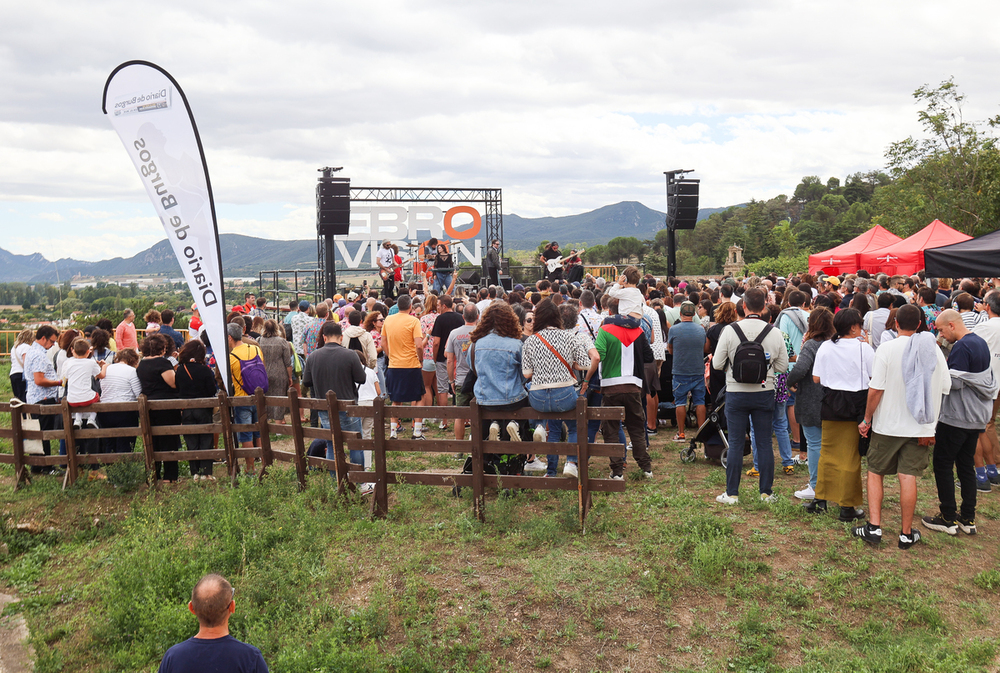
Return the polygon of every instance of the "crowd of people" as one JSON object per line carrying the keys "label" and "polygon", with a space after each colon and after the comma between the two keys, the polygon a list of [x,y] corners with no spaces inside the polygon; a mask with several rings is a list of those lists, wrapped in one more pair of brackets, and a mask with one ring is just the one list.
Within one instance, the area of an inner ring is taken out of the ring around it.
{"label": "crowd of people", "polygon": [[[421,440],[430,426],[447,432],[449,420],[421,417],[420,407],[479,404],[501,412],[525,407],[568,415],[562,422],[499,421],[482,428],[484,440],[574,442],[579,432],[626,444],[644,477],[652,477],[648,439],[676,423],[675,442],[687,442],[690,422],[702,425],[710,408],[724,406],[728,440],[726,489],[716,500],[736,504],[743,477],[757,478],[761,500],[774,502],[774,473],[792,475],[804,467],[809,479],[795,494],[810,512],[823,512],[834,503],[843,522],[860,522],[853,534],[875,545],[881,540],[883,477],[896,474],[901,490],[900,546],[906,549],[921,538],[913,525],[917,482],[933,456],[941,512],[922,519],[923,527],[948,534],[975,533],[976,496],[999,483],[995,427],[1000,360],[1000,291],[979,281],[859,274],[831,277],[809,275],[686,280],[658,279],[629,266],[614,282],[588,275],[569,283],[560,267],[532,286],[517,285],[510,293],[493,284],[470,292],[444,278],[428,290],[412,282],[391,299],[366,286],[319,302],[293,301],[283,320],[249,292],[226,318],[232,395],[250,395],[259,386],[281,395],[291,387],[319,399],[334,391],[338,399],[369,405],[380,396],[393,406],[388,436]],[[30,404],[54,404],[65,394],[78,427],[134,427],[135,412],[88,413],[92,402],[208,397],[221,387],[214,352],[195,312],[189,341],[173,328],[173,311],[148,313],[146,334],[139,344],[130,310],[116,327],[102,319],[81,332],[44,327],[22,333],[13,351],[11,377],[14,394]],[[624,407],[625,423],[594,421],[579,429],[571,413],[582,395],[591,404]],[[210,410],[154,412],[153,425],[209,423]],[[514,462],[513,470],[558,475],[559,456],[547,455]],[[372,424],[341,411],[339,426],[371,438]],[[100,451],[132,451],[133,438],[101,440]],[[234,407],[237,425],[257,422],[254,405]],[[179,450],[181,436],[155,435],[156,450]],[[188,449],[214,447],[212,435],[184,435]],[[211,461],[191,461],[193,479],[212,479]],[[611,479],[623,479],[626,461],[617,457],[608,464]],[[579,475],[577,456],[567,456],[562,474]],[[162,465],[162,479],[178,480],[177,462]],[[241,446],[260,444],[257,432],[239,432]],[[452,425],[456,441],[468,436],[464,419]],[[289,410],[279,406],[266,410],[271,420],[281,420]],[[55,428],[60,416],[40,416],[43,429]],[[747,437],[754,465],[743,474]],[[316,423],[328,429],[332,419],[319,412]],[[360,452],[351,452],[352,463],[371,462]],[[777,444],[781,468],[776,468],[771,439]],[[956,503],[954,473],[960,485],[961,507]],[[867,476],[862,480],[862,457],[867,456]]]}

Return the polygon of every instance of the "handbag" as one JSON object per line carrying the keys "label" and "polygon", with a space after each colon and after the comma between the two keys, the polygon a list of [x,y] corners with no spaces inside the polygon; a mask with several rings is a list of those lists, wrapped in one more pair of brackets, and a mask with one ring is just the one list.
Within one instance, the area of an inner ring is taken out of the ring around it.
{"label": "handbag", "polygon": [[474,355],[476,345],[472,344],[469,351],[469,370],[459,392],[468,395],[474,395],[474,387],[478,377],[475,366]]}
{"label": "handbag", "polygon": [[[43,445],[42,440],[36,439],[23,439],[23,450],[25,455],[44,455]],[[22,430],[27,431],[41,431],[39,420],[30,416],[22,417],[21,426]],[[17,408],[25,404],[20,400],[14,397],[10,402],[12,412]]]}

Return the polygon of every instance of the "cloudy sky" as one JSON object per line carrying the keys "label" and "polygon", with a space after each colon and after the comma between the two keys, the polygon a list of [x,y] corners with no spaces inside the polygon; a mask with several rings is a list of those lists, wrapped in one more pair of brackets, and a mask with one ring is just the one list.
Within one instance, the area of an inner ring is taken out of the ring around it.
{"label": "cloudy sky", "polygon": [[681,3],[663,0],[505,0],[394,2],[195,2],[143,3],[112,0],[30,3],[0,0],[0,247],[16,253],[92,260],[131,255],[165,237],[129,158],[100,108],[103,85],[115,66],[132,58],[153,61],[171,73],[185,90],[199,125],[215,193],[220,230],[274,238],[311,238],[315,231],[314,189],[318,166],[340,165],[356,186],[502,187],[504,212],[529,217],[572,214],[628,199],[665,210],[663,170],[694,167],[702,181],[702,207],[722,206],[791,191],[803,175],[836,176],[883,167],[886,144],[919,132],[912,90],[953,77],[967,96],[966,117],[979,120],[1000,113],[1000,94],[995,85],[1000,58],[1000,9],[994,2],[819,2],[708,0]]}

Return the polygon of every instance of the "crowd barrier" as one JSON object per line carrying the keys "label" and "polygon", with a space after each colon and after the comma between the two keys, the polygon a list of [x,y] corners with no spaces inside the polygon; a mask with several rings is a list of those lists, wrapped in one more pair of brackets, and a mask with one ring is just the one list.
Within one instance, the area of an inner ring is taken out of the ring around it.
{"label": "crowd barrier", "polygon": [[[261,460],[260,479],[275,462],[293,463],[300,489],[305,487],[308,467],[332,471],[339,495],[355,488],[356,483],[374,483],[371,517],[384,518],[389,510],[388,487],[391,483],[472,488],[474,516],[485,522],[485,489],[500,488],[578,491],[581,529],[592,504],[592,492],[625,492],[625,481],[589,478],[588,466],[590,457],[625,457],[623,444],[589,444],[586,429],[589,420],[624,420],[622,407],[588,407],[583,397],[571,413],[542,413],[528,407],[515,411],[495,411],[472,402],[468,407],[403,407],[394,412],[409,417],[418,409],[421,416],[471,422],[470,440],[439,439],[391,439],[386,431],[387,414],[393,409],[378,398],[371,407],[337,400],[332,392],[324,399],[302,398],[291,388],[286,397],[268,396],[260,390],[250,397],[230,397],[221,391],[217,397],[179,400],[149,400],[142,394],[136,402],[93,404],[86,411],[103,412],[138,412],[137,427],[82,429],[72,427],[73,410],[63,398],[61,404],[32,405],[0,402],[0,416],[7,413],[10,427],[0,427],[0,438],[12,441],[13,453],[0,453],[0,464],[14,465],[16,489],[30,482],[32,466],[65,466],[64,489],[78,480],[81,466],[108,464],[133,458],[137,453],[80,453],[79,441],[106,438],[141,437],[146,469],[153,475],[155,462],[197,460],[224,461],[229,478],[236,484],[240,458]],[[563,419],[575,417],[579,430],[577,442],[501,442],[482,439],[484,423],[505,419]],[[496,475],[484,473],[487,453],[578,455],[580,478]],[[472,473],[390,472],[387,466],[388,452],[435,453],[469,453],[472,458]],[[153,451],[153,436],[209,434],[221,435],[224,448],[193,451]],[[219,411],[220,423],[153,426],[150,421],[150,411],[196,409]],[[356,433],[343,431],[338,421],[341,410],[352,416],[374,418],[373,438],[364,440]],[[26,430],[21,415],[60,415],[63,427],[55,430]],[[65,440],[66,455],[41,455],[25,453],[23,440],[49,440],[58,452],[58,440]],[[332,429],[313,428],[300,420],[302,409],[328,411]],[[308,456],[306,439],[321,439],[333,442],[334,459]],[[235,424],[230,417],[233,407],[256,406],[258,421],[252,424]],[[348,462],[345,450],[372,450],[372,471]],[[234,433],[260,431],[261,447],[236,447]],[[288,408],[289,422],[277,422],[267,419],[267,406]],[[291,436],[292,452],[272,448],[271,434]],[[152,487],[156,486],[154,475],[150,477]]]}

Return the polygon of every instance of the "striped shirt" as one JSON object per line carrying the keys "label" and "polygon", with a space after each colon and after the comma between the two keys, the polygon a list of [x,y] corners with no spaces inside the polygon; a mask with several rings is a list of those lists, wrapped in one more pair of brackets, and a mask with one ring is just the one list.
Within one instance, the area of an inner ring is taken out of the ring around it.
{"label": "striped shirt", "polygon": [[141,386],[135,368],[125,363],[114,363],[107,367],[105,377],[101,382],[101,402],[128,402],[135,401],[141,392]]}

